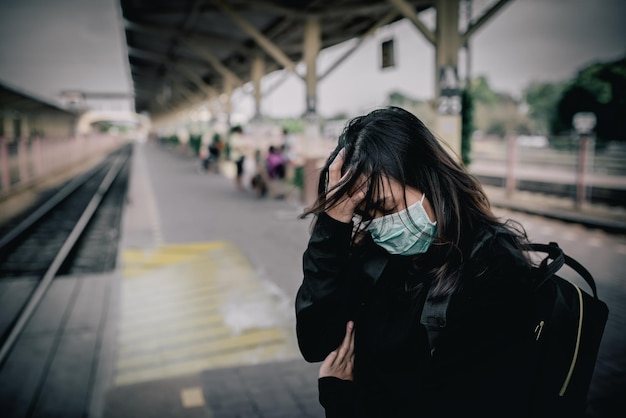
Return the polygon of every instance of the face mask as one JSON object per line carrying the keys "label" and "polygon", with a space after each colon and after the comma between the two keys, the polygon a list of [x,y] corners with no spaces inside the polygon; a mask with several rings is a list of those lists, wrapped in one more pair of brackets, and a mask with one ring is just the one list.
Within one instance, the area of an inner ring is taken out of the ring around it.
{"label": "face mask", "polygon": [[373,219],[367,227],[375,243],[382,247],[391,254],[406,255],[413,255],[423,253],[427,251],[433,240],[437,229],[436,222],[431,222],[422,204],[425,195],[422,195],[422,199],[409,207],[399,212]]}

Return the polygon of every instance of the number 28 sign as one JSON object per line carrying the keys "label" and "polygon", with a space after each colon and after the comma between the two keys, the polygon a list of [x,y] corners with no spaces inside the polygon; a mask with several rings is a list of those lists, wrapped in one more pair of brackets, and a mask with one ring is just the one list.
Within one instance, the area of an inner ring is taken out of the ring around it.
{"label": "number 28 sign", "polygon": [[459,115],[462,109],[458,74],[456,66],[442,66],[439,70],[439,88],[438,111],[439,114],[450,115]]}

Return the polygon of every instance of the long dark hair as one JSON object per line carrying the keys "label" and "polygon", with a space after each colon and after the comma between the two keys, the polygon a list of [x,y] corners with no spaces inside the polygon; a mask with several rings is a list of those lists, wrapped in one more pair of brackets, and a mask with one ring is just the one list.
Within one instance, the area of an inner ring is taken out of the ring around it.
{"label": "long dark hair", "polygon": [[[387,107],[353,119],[348,122],[339,138],[337,146],[329,157],[320,174],[317,201],[302,215],[317,214],[336,204],[361,181],[366,177],[368,186],[364,202],[359,208],[364,215],[380,209],[376,199],[385,183],[384,178],[393,178],[404,186],[409,186],[419,190],[427,196],[434,210],[437,227],[436,238],[426,254],[414,256],[416,266],[430,276],[436,285],[436,294],[445,294],[455,291],[460,285],[460,272],[462,264],[469,254],[479,231],[486,227],[504,225],[492,212],[489,201],[480,183],[459,163],[451,150],[445,150],[441,143],[418,118],[406,110],[396,107]],[[345,149],[344,162],[342,173],[349,171],[349,175],[334,187],[335,193],[330,194],[328,188],[329,167],[341,149]],[[516,229],[516,235],[521,239],[523,233]]]}

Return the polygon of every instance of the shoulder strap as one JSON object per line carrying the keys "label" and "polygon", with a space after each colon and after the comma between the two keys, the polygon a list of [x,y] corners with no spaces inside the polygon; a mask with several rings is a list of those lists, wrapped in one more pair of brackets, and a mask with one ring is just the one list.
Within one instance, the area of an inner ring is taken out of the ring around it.
{"label": "shoulder strap", "polygon": [[[436,348],[436,342],[441,331],[447,324],[447,310],[451,297],[451,293],[444,296],[433,297],[435,286],[431,281],[428,289],[420,319],[420,323],[427,329],[429,343],[431,350],[431,356]],[[493,235],[493,231],[485,230],[478,236],[477,241],[470,255],[470,259],[474,257],[481,247],[482,248]]]}
{"label": "shoulder strap", "polygon": [[[555,275],[564,264],[570,267],[582,277],[592,290],[594,299],[598,299],[596,285],[592,275],[582,265],[572,258],[566,255],[556,242],[550,242],[549,244],[531,243],[524,246],[524,250],[547,253],[546,264],[540,268],[538,288],[550,278]],[[433,297],[435,287],[431,281],[425,300],[420,319],[420,323],[427,329],[429,343],[431,350],[431,354],[434,352],[439,334],[447,323],[447,309],[451,296],[450,294],[440,297]],[[547,259],[553,260],[548,263]]]}
{"label": "shoulder strap", "polygon": [[564,254],[565,264],[574,270],[582,277],[592,290],[594,299],[598,299],[597,290],[595,282],[590,272],[579,263],[575,260],[569,256]]}
{"label": "shoulder strap", "polygon": [[538,289],[544,282],[557,273],[557,272],[564,264],[571,268],[583,278],[592,291],[593,297],[598,300],[596,284],[590,272],[577,261],[564,253],[563,251],[556,242],[551,242],[547,245],[545,244],[531,243],[526,245],[525,249],[530,251],[543,252],[548,254],[548,258],[554,260],[550,263],[545,265],[541,272],[541,278],[537,286]]}
{"label": "shoulder strap", "polygon": [[[540,287],[551,277],[556,274],[558,270],[560,270],[564,263],[564,254],[562,250],[556,242],[550,242],[549,244],[529,243],[523,246],[524,250],[529,251],[546,253],[548,257],[542,261],[542,265],[538,271],[539,275],[536,288]],[[548,263],[548,259],[552,259],[552,262]]]}
{"label": "shoulder strap", "polygon": [[434,290],[435,286],[431,282],[426,297],[420,319],[420,323],[426,328],[428,335],[429,345],[431,349],[431,356],[435,349],[437,339],[442,328],[446,327],[447,319],[446,314],[451,295],[450,294],[440,297],[433,297]]}

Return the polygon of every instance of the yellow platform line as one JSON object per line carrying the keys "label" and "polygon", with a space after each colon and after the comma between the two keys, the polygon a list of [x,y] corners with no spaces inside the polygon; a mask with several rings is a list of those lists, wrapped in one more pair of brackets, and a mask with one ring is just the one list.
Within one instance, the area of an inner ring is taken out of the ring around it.
{"label": "yellow platform line", "polygon": [[[136,298],[122,301],[124,315],[131,316],[146,314],[151,314],[158,310],[167,309],[172,306],[180,305],[179,298],[184,298],[187,304],[211,303],[234,293],[232,286],[223,284],[219,286],[199,286],[195,292],[192,287],[188,291],[172,294],[164,294],[158,297],[148,297],[140,296]],[[261,287],[256,283],[246,283],[237,287],[237,291],[245,292],[251,294],[257,294]]]}
{"label": "yellow platform line", "polygon": [[285,297],[277,296],[274,287],[262,281],[249,262],[235,246],[228,242],[169,245],[148,251],[130,250],[124,253],[122,294],[115,381],[119,385],[192,373],[209,368],[248,364],[299,357],[295,339],[291,309],[285,310]]}
{"label": "yellow platform line", "polygon": [[[285,345],[281,342],[261,347],[261,346],[249,350],[243,355],[240,353],[225,353],[206,358],[196,359],[156,368],[148,368],[130,372],[120,373],[116,376],[114,382],[116,386],[138,383],[146,381],[153,380],[177,377],[195,373],[201,370],[205,370],[217,368],[238,366],[242,364],[257,364],[270,361],[279,361],[291,355],[285,349]],[[242,357],[246,358],[242,363]]]}
{"label": "yellow platform line", "polygon": [[190,344],[205,340],[212,340],[219,338],[227,337],[232,334],[232,330],[222,324],[218,324],[209,328],[191,329],[171,335],[164,339],[159,335],[154,335],[153,338],[146,338],[130,343],[125,344],[119,353],[121,359],[131,357],[140,353],[145,353],[159,349],[172,347],[183,344]]}
{"label": "yellow platform line", "polygon": [[223,319],[221,315],[212,315],[208,316],[202,316],[190,319],[183,324],[177,322],[173,322],[157,327],[146,327],[121,334],[119,339],[121,344],[124,346],[134,344],[135,341],[143,339],[166,338],[178,332],[186,332],[190,329],[210,327],[212,328],[223,325]]}
{"label": "yellow platform line", "polygon": [[181,307],[172,304],[169,309],[155,309],[154,312],[145,312],[135,315],[122,314],[121,333],[134,332],[139,328],[144,328],[152,324],[160,327],[169,323],[187,321],[200,317],[218,315],[225,303],[230,303],[234,301],[241,303],[251,301],[257,299],[260,292],[255,294],[251,293],[245,293],[237,297],[229,298],[220,297],[212,298],[209,303],[197,304],[192,304]]}
{"label": "yellow platform line", "polygon": [[176,362],[187,358],[202,357],[207,357],[213,354],[217,354],[234,350],[245,350],[267,342],[285,341],[284,331],[280,329],[263,329],[250,331],[239,335],[231,335],[212,341],[203,342],[193,345],[185,345],[178,347],[160,350],[158,352],[139,357],[120,358],[117,363],[116,370],[131,369],[143,367],[153,367]]}

